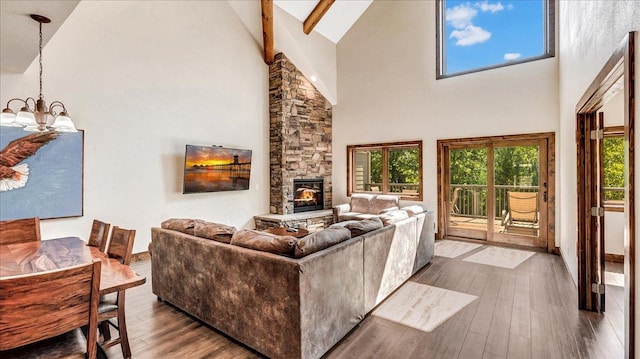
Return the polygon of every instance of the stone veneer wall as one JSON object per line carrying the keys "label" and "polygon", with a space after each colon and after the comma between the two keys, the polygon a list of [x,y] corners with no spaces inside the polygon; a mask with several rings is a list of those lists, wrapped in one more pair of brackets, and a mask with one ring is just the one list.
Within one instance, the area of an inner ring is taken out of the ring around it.
{"label": "stone veneer wall", "polygon": [[302,228],[307,230],[311,233],[319,231],[330,226],[333,222],[333,215],[332,211],[313,211],[318,214],[311,216],[307,215],[313,212],[305,212],[293,215],[271,215],[255,216],[254,218],[256,230],[263,230],[276,227],[285,228]]}
{"label": "stone veneer wall", "polygon": [[270,66],[269,77],[270,141],[270,214],[293,214],[293,179],[324,178],[324,209],[332,208],[332,184],[331,180],[332,170],[332,106],[283,53],[275,55],[275,62]]}

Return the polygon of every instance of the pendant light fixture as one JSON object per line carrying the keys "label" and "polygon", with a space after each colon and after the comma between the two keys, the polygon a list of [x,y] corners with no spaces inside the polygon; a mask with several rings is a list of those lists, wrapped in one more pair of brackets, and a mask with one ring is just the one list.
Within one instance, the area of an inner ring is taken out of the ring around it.
{"label": "pendant light fixture", "polygon": [[[43,72],[42,57],[42,24],[52,22],[49,18],[39,15],[33,14],[29,16],[39,23],[39,95],[37,100],[31,97],[25,99],[15,98],[8,101],[0,116],[0,126],[15,127],[24,127],[24,131],[31,131],[44,132],[52,130],[63,132],[78,132],[68,113],[63,103],[59,101],[53,101],[49,107],[47,107],[42,91],[43,85],[42,76]],[[15,112],[10,108],[10,104],[15,101],[22,102],[22,107],[16,116]],[[56,112],[58,108],[60,112]],[[32,104],[33,108],[29,105]]]}

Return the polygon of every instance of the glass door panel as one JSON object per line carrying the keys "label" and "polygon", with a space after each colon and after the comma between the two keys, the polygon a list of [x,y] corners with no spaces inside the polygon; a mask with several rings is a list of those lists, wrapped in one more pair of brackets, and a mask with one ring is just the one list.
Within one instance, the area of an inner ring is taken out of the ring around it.
{"label": "glass door panel", "polygon": [[544,205],[546,192],[540,182],[540,146],[536,144],[498,147],[494,147],[494,211],[493,216],[494,220],[493,237],[495,241],[531,246],[538,246],[539,242],[541,223],[541,209]]}
{"label": "glass door panel", "polygon": [[487,239],[487,158],[488,152],[487,148],[466,148],[449,150],[449,210],[448,231],[449,235],[479,239]]}

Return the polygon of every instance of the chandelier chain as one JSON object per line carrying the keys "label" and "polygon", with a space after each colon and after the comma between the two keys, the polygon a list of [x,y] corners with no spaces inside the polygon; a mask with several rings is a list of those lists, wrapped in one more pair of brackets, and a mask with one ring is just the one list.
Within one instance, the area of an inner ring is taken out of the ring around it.
{"label": "chandelier chain", "polygon": [[43,83],[42,79],[43,75],[42,56],[42,24],[40,21],[39,26],[39,91],[40,89],[39,99],[43,99]]}

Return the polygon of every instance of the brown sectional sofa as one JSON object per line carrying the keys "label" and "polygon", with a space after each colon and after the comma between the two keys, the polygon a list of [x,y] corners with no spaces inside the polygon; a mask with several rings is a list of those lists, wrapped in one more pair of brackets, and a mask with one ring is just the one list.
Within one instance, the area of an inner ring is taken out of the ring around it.
{"label": "brown sectional sofa", "polygon": [[236,246],[161,228],[152,228],[152,291],[161,299],[170,303],[263,354],[272,358],[319,358],[340,340],[363,319],[365,315],[429,261],[433,255],[434,233],[434,217],[432,212],[418,213],[391,225],[364,234],[298,259]]}

